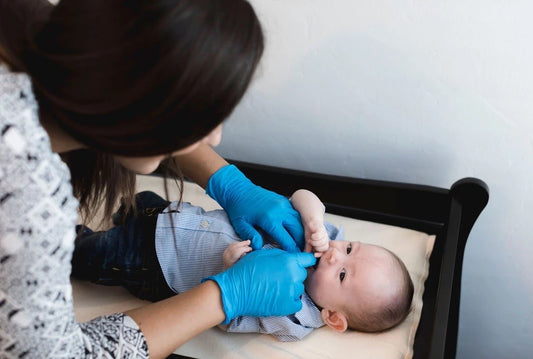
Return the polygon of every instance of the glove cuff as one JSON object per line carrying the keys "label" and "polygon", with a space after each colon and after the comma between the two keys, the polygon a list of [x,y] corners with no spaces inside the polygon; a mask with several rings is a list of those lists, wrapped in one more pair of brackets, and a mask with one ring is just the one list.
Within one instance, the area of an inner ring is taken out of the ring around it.
{"label": "glove cuff", "polygon": [[204,278],[200,281],[203,283],[208,280],[215,281],[219,287],[221,293],[221,297],[223,309],[226,317],[224,321],[220,324],[229,324],[234,317],[234,309],[231,302],[226,298],[223,284],[224,280],[224,272],[218,274]]}
{"label": "glove cuff", "polygon": [[[234,191],[239,187],[249,183],[251,184],[250,180],[234,165],[230,164],[220,168],[210,177],[206,186],[206,193],[220,204],[224,209],[227,201],[231,199]],[[237,189],[242,191],[242,188]]]}

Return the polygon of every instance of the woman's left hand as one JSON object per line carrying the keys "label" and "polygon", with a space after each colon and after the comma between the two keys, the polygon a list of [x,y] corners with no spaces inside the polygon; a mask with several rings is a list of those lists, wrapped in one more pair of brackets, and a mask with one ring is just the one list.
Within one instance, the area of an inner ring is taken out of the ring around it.
{"label": "woman's left hand", "polygon": [[209,180],[206,189],[207,194],[217,201],[226,211],[237,234],[243,239],[250,239],[252,249],[260,249],[263,244],[262,238],[256,227],[260,228],[278,242],[282,248],[290,252],[297,252],[304,248],[304,232],[299,213],[293,207],[287,198],[276,193],[265,189],[252,183],[235,165],[226,165],[213,174]]}

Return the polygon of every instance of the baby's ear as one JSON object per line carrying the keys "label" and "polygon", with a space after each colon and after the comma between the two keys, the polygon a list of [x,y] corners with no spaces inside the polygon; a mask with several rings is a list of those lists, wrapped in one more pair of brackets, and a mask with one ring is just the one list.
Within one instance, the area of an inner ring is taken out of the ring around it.
{"label": "baby's ear", "polygon": [[339,332],[345,332],[348,327],[347,318],[343,313],[336,311],[326,309],[322,309],[321,316],[324,322],[330,327],[335,330]]}

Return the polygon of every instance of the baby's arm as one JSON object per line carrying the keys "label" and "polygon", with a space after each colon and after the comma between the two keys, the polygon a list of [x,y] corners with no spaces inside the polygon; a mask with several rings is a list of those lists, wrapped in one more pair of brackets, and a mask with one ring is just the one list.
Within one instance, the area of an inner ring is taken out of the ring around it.
{"label": "baby's arm", "polygon": [[329,238],[324,223],[324,205],[316,195],[308,190],[300,189],[295,191],[291,197],[291,202],[293,206],[300,214],[305,234],[306,245],[304,251],[309,252],[314,251],[316,257],[320,257],[322,253],[328,250],[329,246]]}
{"label": "baby's arm", "polygon": [[224,269],[226,269],[230,267],[238,261],[242,257],[249,252],[253,250],[250,245],[251,241],[249,239],[244,241],[238,241],[230,243],[223,253],[223,257]]}

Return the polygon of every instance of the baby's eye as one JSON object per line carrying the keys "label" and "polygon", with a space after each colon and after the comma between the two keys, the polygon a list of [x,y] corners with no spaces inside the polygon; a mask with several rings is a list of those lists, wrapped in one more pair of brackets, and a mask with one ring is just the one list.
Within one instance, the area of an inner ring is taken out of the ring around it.
{"label": "baby's eye", "polygon": [[345,269],[342,269],[340,275],[340,281],[342,282],[344,280],[346,273],[345,274]]}
{"label": "baby's eye", "polygon": [[346,249],[348,255],[349,253],[350,255],[350,253],[352,249],[352,247],[351,243],[349,243]]}

